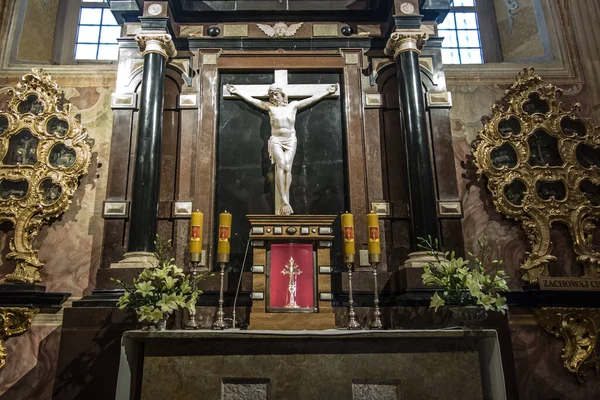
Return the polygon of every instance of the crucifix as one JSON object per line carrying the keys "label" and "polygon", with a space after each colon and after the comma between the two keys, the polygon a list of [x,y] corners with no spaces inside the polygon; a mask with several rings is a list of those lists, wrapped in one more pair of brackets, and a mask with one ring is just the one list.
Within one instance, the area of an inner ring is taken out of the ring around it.
{"label": "crucifix", "polygon": [[289,275],[288,292],[289,290],[289,300],[285,307],[286,308],[300,308],[296,302],[296,296],[297,284],[296,280],[298,275],[302,273],[297,264],[291,256],[289,262],[286,264],[284,269],[282,270],[282,274]]}
{"label": "crucifix", "polygon": [[[289,215],[294,212],[290,204],[289,191],[292,179],[292,166],[297,146],[295,123],[297,111],[310,106],[326,97],[339,97],[339,88],[337,84],[288,84],[288,70],[275,70],[275,82],[270,85],[225,85],[223,91],[225,99],[239,98],[260,109],[268,112],[271,126],[271,134],[268,144],[268,150],[271,161],[275,166],[275,215]],[[303,98],[300,100],[292,101],[288,103],[288,98]],[[268,98],[268,103],[259,99],[261,98]]]}

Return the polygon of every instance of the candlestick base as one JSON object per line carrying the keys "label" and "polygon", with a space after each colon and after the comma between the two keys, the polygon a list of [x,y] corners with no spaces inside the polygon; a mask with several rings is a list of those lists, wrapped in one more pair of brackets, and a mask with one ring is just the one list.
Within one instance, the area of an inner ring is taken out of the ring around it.
{"label": "candlestick base", "polygon": [[216,315],[217,318],[212,327],[213,330],[223,330],[228,328],[224,321],[224,312],[223,308],[224,300],[224,281],[225,263],[221,261],[220,266],[220,286],[219,307]]}
{"label": "candlestick base", "polygon": [[188,320],[185,324],[184,329],[189,330],[195,330],[199,329],[199,325],[196,320],[196,316],[195,313],[190,313],[189,319]]}
{"label": "candlestick base", "polygon": [[[378,283],[377,271],[377,267],[378,261],[374,262],[371,262],[371,266],[373,270],[374,286],[374,302],[375,306],[374,313],[374,317],[372,322],[369,329],[378,330],[384,329],[380,318],[381,314],[379,307]],[[379,258],[373,257],[373,258],[369,257],[373,260]]]}
{"label": "candlestick base", "polygon": [[349,289],[349,311],[348,315],[349,319],[347,327],[348,330],[357,330],[362,328],[356,319],[356,316],[353,305],[354,301],[353,301],[352,278],[352,271],[353,265],[350,261],[347,264],[348,271]]}

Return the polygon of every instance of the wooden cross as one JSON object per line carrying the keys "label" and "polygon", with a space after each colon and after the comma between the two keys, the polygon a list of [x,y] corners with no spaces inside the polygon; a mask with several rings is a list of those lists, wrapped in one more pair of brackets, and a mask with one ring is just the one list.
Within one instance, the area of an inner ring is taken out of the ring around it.
{"label": "wooden cross", "polygon": [[[305,98],[325,91],[333,84],[288,84],[288,70],[275,70],[275,84],[281,87],[288,98]],[[248,95],[257,98],[268,98],[268,90],[271,84],[240,85],[234,84],[234,86]],[[223,86],[223,95],[225,99],[232,99],[237,98],[237,96],[230,94],[225,84]],[[339,84],[337,91],[328,98],[338,98],[340,94]]]}

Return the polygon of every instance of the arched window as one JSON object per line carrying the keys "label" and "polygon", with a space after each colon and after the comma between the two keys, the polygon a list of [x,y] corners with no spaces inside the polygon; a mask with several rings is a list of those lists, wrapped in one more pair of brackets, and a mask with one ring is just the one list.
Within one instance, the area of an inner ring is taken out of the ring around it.
{"label": "arched window", "polygon": [[65,64],[80,63],[88,63],[92,61],[114,61],[118,59],[118,44],[117,40],[121,35],[121,29],[110,10],[107,0],[63,0],[59,12],[56,35],[58,45],[55,51],[55,59],[57,63]]}
{"label": "arched window", "polygon": [[81,0],[74,57],[77,60],[116,60],[118,57],[118,47],[117,38],[120,37],[121,29],[108,7],[106,0],[97,1],[89,0]]}
{"label": "arched window", "polygon": [[487,0],[454,0],[451,9],[443,23],[438,25],[438,35],[445,38],[443,44],[442,55],[444,64],[481,64],[485,62],[501,62],[496,19],[494,11],[493,1]]}

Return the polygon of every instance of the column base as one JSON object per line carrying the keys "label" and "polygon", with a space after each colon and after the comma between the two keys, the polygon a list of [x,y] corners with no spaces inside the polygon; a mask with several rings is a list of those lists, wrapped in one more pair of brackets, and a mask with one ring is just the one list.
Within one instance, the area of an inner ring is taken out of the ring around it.
{"label": "column base", "polygon": [[158,266],[158,261],[154,253],[148,252],[128,252],[124,254],[124,259],[116,263],[111,264],[110,268],[150,268]]}
{"label": "column base", "polygon": [[408,255],[409,258],[405,261],[404,265],[400,268],[421,268],[426,265],[430,262],[435,262],[436,258],[424,251],[419,251],[417,252],[413,252]]}
{"label": "column base", "polygon": [[409,258],[408,258],[399,270],[399,287],[401,291],[424,291],[428,292],[434,289],[430,286],[423,284],[422,276],[424,271],[422,268],[432,261],[436,261],[435,257],[423,251],[409,253]]}

